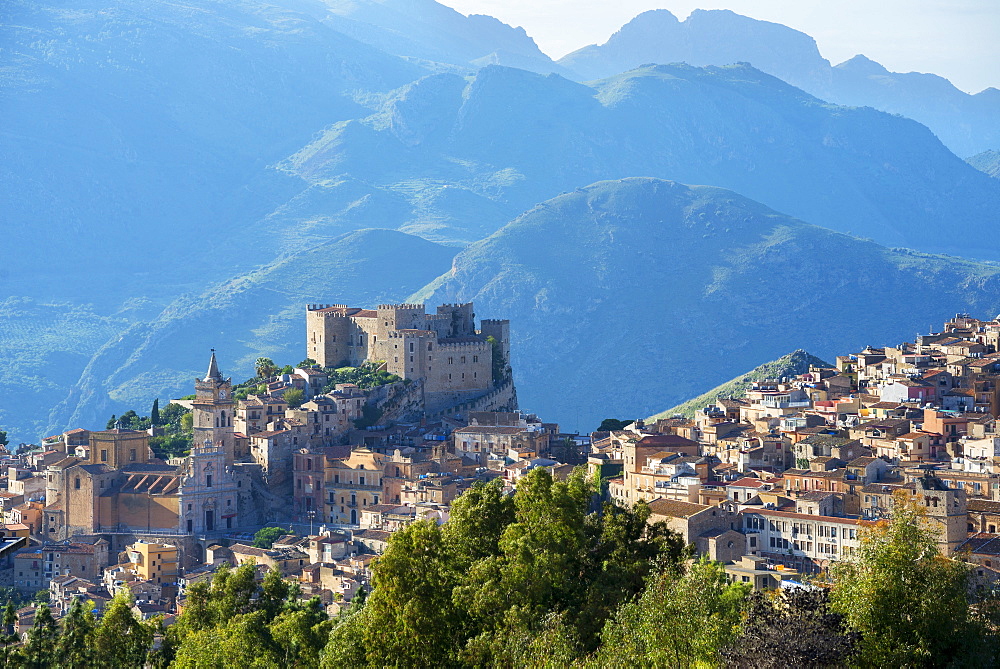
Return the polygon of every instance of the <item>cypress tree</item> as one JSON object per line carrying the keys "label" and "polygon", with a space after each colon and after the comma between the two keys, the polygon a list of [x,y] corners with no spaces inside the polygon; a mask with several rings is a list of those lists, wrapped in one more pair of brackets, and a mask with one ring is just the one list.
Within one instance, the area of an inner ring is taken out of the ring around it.
{"label": "cypress tree", "polygon": [[155,398],[151,410],[150,417],[151,427],[156,427],[160,425],[160,416],[159,409],[158,398]]}
{"label": "cypress tree", "polygon": [[59,666],[70,668],[83,668],[92,666],[94,662],[92,651],[93,637],[96,626],[95,620],[91,610],[93,602],[85,602],[81,599],[75,599],[72,604],[63,622],[63,629],[55,648],[56,660]]}
{"label": "cypress tree", "polygon": [[36,608],[33,626],[28,633],[27,640],[23,650],[24,656],[24,666],[33,669],[46,669],[55,664],[55,647],[59,636],[56,624],[48,605],[42,604]]}

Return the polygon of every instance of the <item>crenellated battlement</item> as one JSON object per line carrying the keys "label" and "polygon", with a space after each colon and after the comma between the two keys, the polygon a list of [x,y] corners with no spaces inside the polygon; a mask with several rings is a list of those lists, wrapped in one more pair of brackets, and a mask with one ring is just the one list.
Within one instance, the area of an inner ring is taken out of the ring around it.
{"label": "crenellated battlement", "polygon": [[414,304],[404,303],[402,304],[382,304],[378,305],[377,310],[381,311],[386,310],[416,310],[425,311],[425,304]]}
{"label": "crenellated battlement", "polygon": [[485,341],[469,341],[453,342],[438,340],[438,349],[450,352],[464,352],[466,351],[479,353],[490,349],[490,344]]}
{"label": "crenellated battlement", "polygon": [[389,339],[400,339],[408,337],[425,338],[433,338],[437,336],[436,332],[428,330],[398,330],[386,332],[386,337]]}
{"label": "crenellated battlement", "polygon": [[344,304],[307,304],[307,311],[318,311],[326,309],[349,309],[348,305]]}
{"label": "crenellated battlement", "polygon": [[504,325],[509,325],[510,321],[507,319],[481,319],[481,326],[493,325],[497,326]]}

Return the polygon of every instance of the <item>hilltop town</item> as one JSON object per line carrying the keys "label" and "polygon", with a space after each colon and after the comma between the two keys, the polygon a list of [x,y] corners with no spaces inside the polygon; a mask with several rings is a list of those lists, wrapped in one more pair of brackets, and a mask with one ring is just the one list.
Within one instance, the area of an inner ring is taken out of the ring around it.
{"label": "hilltop town", "polygon": [[[508,321],[484,321],[477,330],[472,304],[442,305],[429,315],[421,304],[360,309],[341,305],[307,305],[306,364],[284,370],[266,367],[258,383],[232,384],[212,351],[205,374],[193,380],[194,396],[173,404],[190,415],[190,452],[163,460],[149,446],[160,428],[73,429],[4,456],[2,581],[27,600],[43,591],[56,617],[66,614],[75,598],[93,601],[98,611],[122,591],[131,596],[137,617],[173,620],[193,584],[207,581],[223,565],[255,564],[259,581],[272,569],[299,585],[302,602],[317,597],[328,614],[334,616],[371,587],[372,566],[397,531],[421,520],[447,524],[453,502],[476,484],[496,481],[509,495],[532,470],[544,469],[557,481],[584,467],[607,501],[628,508],[645,503],[649,524],[670,528],[693,553],[721,563],[729,580],[762,590],[798,586],[828,574],[833,564],[856,557],[863,529],[884,520],[901,497],[914,501],[933,522],[941,554],[969,562],[982,583],[995,583],[1000,572],[1000,318],[986,321],[959,314],[936,332],[893,347],[869,347],[793,377],[755,382],[742,398],[721,397],[689,418],[681,415],[647,422],[610,420],[590,435],[569,434],[516,406]],[[367,366],[383,371],[386,382],[368,387],[335,381],[338,370]],[[36,608],[21,607],[15,629],[23,635],[30,628]],[[261,528],[270,528],[270,541],[259,542]]]}

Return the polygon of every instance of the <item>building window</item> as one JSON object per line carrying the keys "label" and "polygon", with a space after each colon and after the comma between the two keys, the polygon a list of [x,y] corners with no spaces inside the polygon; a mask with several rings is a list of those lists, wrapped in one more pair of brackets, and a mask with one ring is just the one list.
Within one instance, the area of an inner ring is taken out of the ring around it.
{"label": "building window", "polygon": [[106,462],[108,458],[108,451],[103,449],[100,452],[100,458],[102,462]]}
{"label": "building window", "polygon": [[206,476],[206,487],[212,487],[212,475],[210,474]]}
{"label": "building window", "polygon": [[81,481],[79,477],[76,477],[75,480],[75,486],[74,484],[75,489],[80,489],[81,487]]}

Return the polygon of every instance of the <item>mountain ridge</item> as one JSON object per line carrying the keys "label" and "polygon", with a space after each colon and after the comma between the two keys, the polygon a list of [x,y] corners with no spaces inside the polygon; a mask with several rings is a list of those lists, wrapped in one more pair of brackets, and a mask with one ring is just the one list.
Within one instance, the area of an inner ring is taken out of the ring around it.
{"label": "mountain ridge", "polygon": [[805,33],[778,23],[758,20],[727,10],[694,10],[686,20],[680,21],[665,8],[641,13],[625,24],[602,45],[589,45],[564,56],[558,63],[575,72],[583,79],[599,79],[651,63],[685,62],[695,66],[722,65],[745,62],[829,102],[851,106],[870,106],[887,112],[901,114],[927,125],[959,156],[969,156],[1000,145],[1000,91],[991,87],[972,95],[961,91],[945,78],[929,73],[894,73],[861,54],[835,66],[822,57],[814,39]]}
{"label": "mountain ridge", "polygon": [[490,237],[466,248],[454,259],[452,269],[410,298],[432,302],[476,301],[478,314],[512,320],[513,365],[523,406],[576,428],[590,425],[609,415],[650,415],[702,393],[730,379],[734,368],[748,369],[799,347],[829,357],[874,341],[898,342],[931,323],[959,312],[1000,311],[1000,265],[886,247],[804,223],[730,191],[649,178],[630,178],[598,183],[555,198],[528,211]]}

